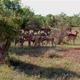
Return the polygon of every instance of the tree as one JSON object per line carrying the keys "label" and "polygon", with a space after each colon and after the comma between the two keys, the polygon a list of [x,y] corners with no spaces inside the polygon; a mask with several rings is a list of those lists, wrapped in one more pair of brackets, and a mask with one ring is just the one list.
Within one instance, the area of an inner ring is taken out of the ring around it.
{"label": "tree", "polygon": [[[21,25],[22,21],[20,16],[15,14],[17,13],[12,10],[8,9],[3,6],[6,4],[2,3],[1,1],[3,1],[5,0],[0,0],[0,1],[1,3],[1,7],[0,10],[2,13],[0,15],[0,62],[3,63],[8,60],[6,59],[8,58],[6,58],[8,54],[8,51],[12,42],[13,42],[14,38],[15,37],[19,26]],[[5,12],[5,10],[6,10],[6,11]]]}
{"label": "tree", "polygon": [[21,25],[22,30],[23,29],[28,28],[28,24],[31,20],[33,18],[34,14],[30,9],[29,7],[25,7],[27,8],[23,8],[21,9],[21,13],[22,21],[23,21]]}
{"label": "tree", "polygon": [[55,16],[51,15],[53,14],[48,14],[45,18],[45,22],[46,26],[50,28],[50,27],[54,27],[56,25],[56,21]]}
{"label": "tree", "polygon": [[27,24],[27,27],[31,29],[39,29],[44,28],[44,17],[40,15],[34,15],[29,21]]}
{"label": "tree", "polygon": [[0,1],[3,5],[4,9],[8,9],[17,11],[17,10],[21,8],[20,1],[21,0],[0,0]]}
{"label": "tree", "polygon": [[65,26],[66,26],[66,19],[67,17],[65,13],[61,12],[62,13],[56,16],[55,17],[57,21],[57,26],[61,28]]}

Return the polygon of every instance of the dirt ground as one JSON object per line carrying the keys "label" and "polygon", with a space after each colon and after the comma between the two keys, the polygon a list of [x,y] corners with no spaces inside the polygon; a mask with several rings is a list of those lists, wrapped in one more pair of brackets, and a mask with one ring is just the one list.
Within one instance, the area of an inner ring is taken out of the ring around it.
{"label": "dirt ground", "polygon": [[63,57],[69,59],[75,60],[75,61],[80,63],[80,48],[72,48],[74,49],[69,49],[65,51],[64,50],[64,54]]}

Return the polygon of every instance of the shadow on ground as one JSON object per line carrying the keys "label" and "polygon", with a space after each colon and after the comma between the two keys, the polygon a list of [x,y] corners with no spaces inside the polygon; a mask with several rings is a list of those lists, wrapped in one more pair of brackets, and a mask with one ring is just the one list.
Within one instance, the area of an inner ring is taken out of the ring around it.
{"label": "shadow on ground", "polygon": [[10,60],[10,66],[13,66],[14,68],[14,70],[18,70],[19,72],[23,72],[29,76],[33,76],[31,75],[36,76],[34,75],[39,76],[41,77],[39,78],[44,78],[51,79],[57,77],[55,78],[60,78],[58,77],[63,78],[65,79],[63,80],[70,80],[68,79],[72,77],[73,78],[78,77],[76,78],[80,78],[80,75],[72,71],[61,68],[51,68],[53,67],[49,68],[42,67],[35,65],[31,64],[19,61]]}
{"label": "shadow on ground", "polygon": [[49,52],[53,52],[53,53],[57,51],[54,46],[52,47],[44,47],[46,46],[40,47],[30,47],[24,46],[23,48],[19,47],[11,47],[10,50],[11,53],[14,53],[18,55],[24,55],[24,54],[32,56],[37,57],[43,54],[48,51]]}

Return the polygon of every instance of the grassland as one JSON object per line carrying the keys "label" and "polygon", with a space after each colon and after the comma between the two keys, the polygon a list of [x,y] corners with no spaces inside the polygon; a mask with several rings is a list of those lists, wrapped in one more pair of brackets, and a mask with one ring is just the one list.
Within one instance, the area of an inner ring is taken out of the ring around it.
{"label": "grassland", "polygon": [[71,42],[68,44],[57,45],[56,47],[52,46],[54,47],[49,46],[51,47],[42,46],[44,47],[27,47],[24,43],[24,47],[23,48],[17,47],[15,47],[12,45],[9,51],[9,56],[10,64],[9,66],[5,64],[4,65],[0,65],[0,80],[80,80],[80,63],[75,61],[75,60],[65,58],[64,55],[64,51],[71,48],[80,48],[80,38],[79,36],[76,40],[76,44],[74,44]]}
{"label": "grassland", "polygon": [[39,48],[34,47],[30,47],[24,46],[23,48],[11,46],[9,54],[10,61],[10,65],[8,66],[4,64],[5,65],[0,65],[0,80],[80,80],[80,63],[77,62],[73,60],[69,60],[64,58],[63,56],[64,54],[64,50],[70,48],[71,46],[71,48],[75,47],[79,47],[79,44],[78,46],[74,45],[73,46],[71,45],[59,45],[56,47],[37,47]]}

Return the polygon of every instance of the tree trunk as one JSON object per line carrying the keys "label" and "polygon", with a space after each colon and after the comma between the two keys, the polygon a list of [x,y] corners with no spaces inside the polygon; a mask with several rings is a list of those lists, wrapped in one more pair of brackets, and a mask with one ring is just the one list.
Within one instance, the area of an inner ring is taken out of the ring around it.
{"label": "tree trunk", "polygon": [[1,48],[0,46],[0,63],[6,63],[8,61],[7,56],[8,56],[8,52],[11,42],[10,43],[9,39],[7,39],[5,45],[4,44]]}

